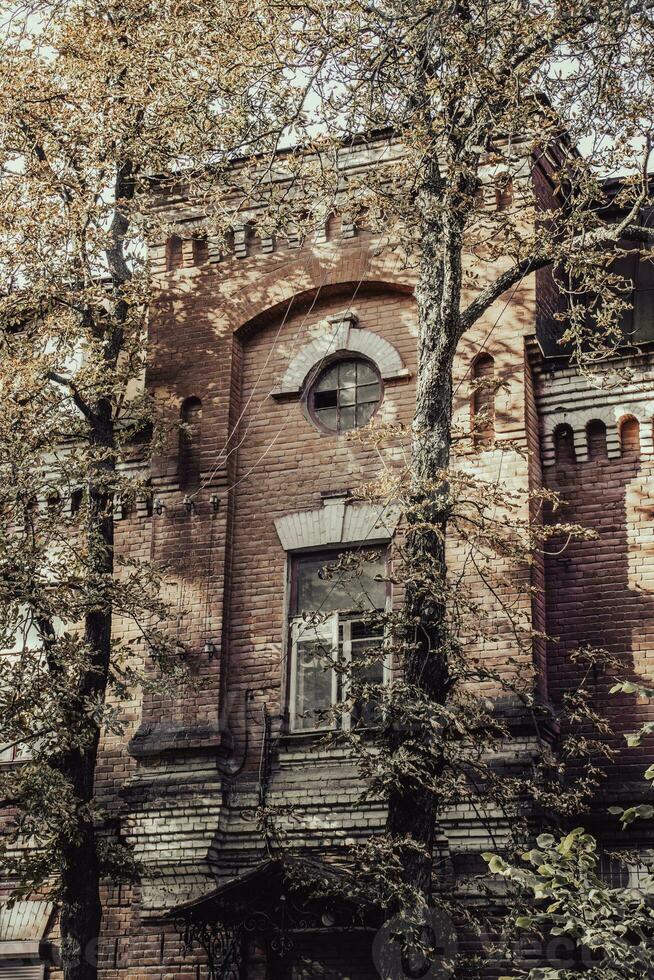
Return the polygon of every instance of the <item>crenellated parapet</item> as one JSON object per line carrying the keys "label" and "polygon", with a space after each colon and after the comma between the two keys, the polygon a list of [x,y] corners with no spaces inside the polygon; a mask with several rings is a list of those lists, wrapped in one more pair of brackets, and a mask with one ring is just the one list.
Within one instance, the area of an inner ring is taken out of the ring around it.
{"label": "crenellated parapet", "polygon": [[213,235],[207,231],[206,219],[196,217],[191,213],[180,213],[173,225],[174,231],[165,241],[152,244],[149,253],[153,272],[160,275],[222,264],[230,260],[241,260],[258,256],[275,255],[292,252],[306,247],[336,245],[357,237],[358,229],[353,223],[344,221],[337,213],[317,219],[311,232],[307,235],[289,233],[284,236],[259,235],[256,223],[256,215],[240,215],[234,218],[228,233],[224,235]]}
{"label": "crenellated parapet", "polygon": [[[214,205],[220,216],[218,221],[211,219],[212,206],[201,192],[194,201],[193,193],[183,186],[183,178],[177,188],[157,187],[155,180],[152,213],[158,214],[166,231],[162,239],[149,242],[148,254],[154,274],[163,276],[228,263],[229,276],[240,275],[230,262],[272,256],[288,261],[299,251],[329,246],[336,249],[361,235],[361,230],[353,222],[348,206],[352,201],[351,180],[362,172],[390,163],[402,156],[401,144],[389,133],[342,148],[333,175],[333,202],[321,202],[307,211],[301,209],[296,224],[290,219],[274,233],[265,217],[267,199],[283,186],[285,196],[291,199],[300,191],[293,186],[293,174],[284,167],[284,154],[280,154],[276,168],[264,168],[258,173],[248,171],[247,183],[252,180],[257,188],[246,201],[241,189],[226,192]],[[242,165],[234,166],[234,187],[238,187]]]}
{"label": "crenellated parapet", "polygon": [[544,467],[552,467],[559,463],[582,464],[604,458],[612,460],[636,453],[644,458],[654,457],[654,353],[642,353],[620,357],[613,366],[616,372],[616,382],[612,384],[603,379],[604,372],[595,374],[580,373],[574,366],[556,361],[544,361],[534,342],[530,350],[536,381],[541,437],[541,459]]}

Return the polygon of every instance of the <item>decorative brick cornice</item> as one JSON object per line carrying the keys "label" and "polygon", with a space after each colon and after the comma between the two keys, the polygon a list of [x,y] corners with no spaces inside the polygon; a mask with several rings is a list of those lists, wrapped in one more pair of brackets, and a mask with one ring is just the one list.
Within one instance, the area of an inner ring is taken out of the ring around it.
{"label": "decorative brick cornice", "polygon": [[365,356],[377,366],[383,380],[409,376],[398,352],[387,340],[368,330],[359,328],[357,314],[350,310],[325,318],[323,334],[309,343],[292,359],[278,387],[272,394],[277,397],[300,393],[308,376],[314,368],[326,358],[342,352],[349,352]]}
{"label": "decorative brick cornice", "polygon": [[342,544],[370,543],[387,541],[393,536],[400,517],[399,507],[385,507],[362,502],[349,501],[342,496],[323,498],[323,507],[317,510],[292,513],[274,521],[281,544],[285,551],[304,550]]}

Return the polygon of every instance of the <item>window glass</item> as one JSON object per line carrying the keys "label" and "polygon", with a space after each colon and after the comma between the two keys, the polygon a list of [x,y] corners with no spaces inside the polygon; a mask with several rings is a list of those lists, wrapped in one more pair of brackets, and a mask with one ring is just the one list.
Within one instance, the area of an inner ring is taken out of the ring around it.
{"label": "window glass", "polygon": [[300,730],[320,727],[323,713],[328,710],[333,701],[334,674],[328,667],[328,661],[333,655],[332,647],[329,636],[318,640],[315,636],[316,630],[309,628],[299,636],[296,647],[296,703],[295,708],[296,728]]}
{"label": "window glass", "polygon": [[[325,370],[320,376],[318,381],[315,386],[316,392],[331,391],[337,389],[338,383],[339,365],[334,365],[334,366]],[[334,404],[336,403],[334,398]]]}
{"label": "window glass", "polygon": [[293,612],[297,614],[315,612],[329,613],[336,610],[383,609],[386,601],[386,582],[378,578],[384,575],[385,567],[383,556],[377,555],[365,560],[365,553],[358,556],[360,560],[354,559],[350,568],[347,562],[339,562],[337,554],[332,559],[322,556],[303,558],[297,561],[295,600]]}
{"label": "window glass", "polygon": [[[344,623],[341,628],[342,634],[341,639],[348,658],[355,664],[359,664],[356,670],[357,682],[364,684],[382,684],[384,672],[382,660],[376,659],[372,662],[367,662],[366,658],[375,656],[383,640],[383,632],[380,623],[372,623],[361,620],[351,619],[348,623]],[[355,702],[350,714],[350,725],[371,726],[379,720],[376,706],[359,699]]]}
{"label": "window glass", "polygon": [[322,427],[333,432],[349,431],[367,424],[379,404],[381,396],[381,387],[379,375],[370,363],[361,359],[351,359],[340,361],[327,367],[319,375],[310,392],[309,401],[311,414]]}
{"label": "window glass", "polygon": [[[17,663],[22,655],[29,655],[32,650],[36,656],[41,647],[41,638],[32,614],[25,608],[19,615],[14,624],[13,643],[0,650],[0,657],[4,658],[4,662],[10,667]],[[0,744],[0,765],[28,760],[32,758],[32,749],[37,745],[37,741],[33,739],[27,744]],[[61,620],[55,617],[53,625],[57,635],[63,632],[64,626]]]}
{"label": "window glass", "polygon": [[[383,627],[368,612],[385,609],[386,603],[385,558],[383,554],[355,551],[331,556],[309,556],[296,559],[294,566],[291,613],[292,653],[291,712],[292,728],[297,731],[307,731],[330,727],[334,722],[329,710],[344,700],[355,676],[357,684],[378,684],[384,681],[384,664],[381,649],[383,642]],[[369,726],[376,722],[375,708],[361,699],[355,690],[356,701],[350,710],[337,716],[336,724],[349,727],[356,725]],[[331,669],[331,661],[358,664],[355,672]],[[311,613],[320,614],[311,619]]]}
{"label": "window glass", "polygon": [[617,857],[604,852],[600,854],[599,869],[599,876],[609,888],[625,888],[629,887],[631,877],[629,865]]}

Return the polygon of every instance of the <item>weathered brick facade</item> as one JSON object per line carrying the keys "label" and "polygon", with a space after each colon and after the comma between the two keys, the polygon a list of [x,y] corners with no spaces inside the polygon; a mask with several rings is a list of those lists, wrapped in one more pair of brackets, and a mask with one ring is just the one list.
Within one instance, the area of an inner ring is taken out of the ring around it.
{"label": "weathered brick facade", "polygon": [[[393,514],[374,515],[346,493],[377,475],[380,463],[372,448],[316,428],[297,388],[314,366],[341,350],[360,351],[378,366],[383,385],[380,418],[409,426],[412,417],[416,360],[416,325],[411,276],[392,253],[377,254],[372,237],[331,219],[312,242],[259,240],[244,225],[235,231],[233,253],[223,257],[211,239],[198,245],[202,216],[183,198],[164,202],[177,226],[177,240],[152,247],[158,290],[151,321],[151,355],[146,382],[170,418],[188,421],[190,434],[174,437],[152,469],[153,511],[143,502],[118,522],[117,545],[120,552],[168,563],[177,620],[169,624],[184,648],[196,687],[173,701],[148,697],[129,706],[128,739],[107,738],[98,775],[99,794],[147,869],[140,886],[107,889],[100,963],[106,980],[201,977],[206,957],[198,947],[184,951],[169,909],[204,895],[267,859],[253,813],[261,799],[295,809],[281,819],[293,845],[314,856],[383,825],[382,810],[356,808],[357,776],[342,751],[315,748],[310,737],[288,731],[289,663],[288,610],[289,562],[294,550],[386,541],[393,533]],[[455,375],[457,421],[470,426],[470,381],[479,352],[491,354],[495,373],[509,384],[495,399],[495,433],[499,446],[476,457],[486,476],[522,490],[547,485],[560,490],[570,509],[565,518],[595,527],[600,541],[573,545],[558,556],[537,556],[523,574],[536,593],[521,600],[535,628],[558,638],[548,645],[536,639],[529,664],[539,696],[555,703],[576,672],[568,654],[580,641],[599,643],[622,655],[628,675],[651,683],[654,670],[654,606],[649,552],[654,548],[654,500],[647,486],[653,455],[654,384],[649,353],[630,356],[634,381],[612,392],[590,387],[560,359],[544,359],[536,339],[538,301],[549,317],[549,278],[528,279],[492,307],[461,344]],[[506,826],[497,814],[494,842],[472,809],[453,814],[443,827],[443,860],[450,871],[472,867],[479,852],[499,845]],[[315,938],[313,954],[334,977],[374,977],[367,932],[361,942]],[[633,802],[641,792],[642,757],[632,752],[620,772],[623,796]],[[500,631],[482,652],[488,664],[504,670],[513,651],[510,633]],[[652,709],[611,700],[618,725],[626,731]],[[281,976],[255,945],[250,950],[249,977]],[[538,749],[533,734],[517,725],[513,753],[518,761]],[[599,674],[595,680],[598,702],[608,703],[608,681]],[[322,976],[316,966],[294,977]],[[565,424],[572,429],[572,451],[565,441]],[[639,448],[635,439],[632,417],[640,426]],[[501,447],[513,442],[526,454]]]}

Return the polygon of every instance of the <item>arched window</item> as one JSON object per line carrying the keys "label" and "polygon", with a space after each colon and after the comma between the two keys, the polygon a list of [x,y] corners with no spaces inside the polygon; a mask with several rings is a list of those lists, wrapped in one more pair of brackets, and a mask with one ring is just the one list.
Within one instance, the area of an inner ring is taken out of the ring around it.
{"label": "arched window", "polygon": [[206,235],[195,235],[192,240],[193,263],[197,266],[202,265],[208,261],[208,244]]}
{"label": "arched window", "polygon": [[640,442],[639,423],[637,419],[631,416],[624,419],[620,427],[620,433],[621,455],[625,458],[637,458],[640,454]]}
{"label": "arched window", "polygon": [[[628,864],[616,855],[602,851],[600,854],[599,870],[599,876],[606,885],[612,889],[619,888],[627,888],[638,884],[638,875],[637,868],[633,868]],[[632,884],[632,876],[637,880]],[[636,871],[634,876],[632,871]]]}
{"label": "arched window", "polygon": [[482,446],[489,446],[495,440],[495,390],[493,381],[494,377],[494,359],[490,354],[482,353],[474,361],[472,370],[473,388],[471,411],[475,445]]}
{"label": "arched window", "polygon": [[342,216],[338,213],[331,213],[326,224],[326,237],[329,242],[340,238],[342,233]]}
{"label": "arched window", "polygon": [[145,512],[147,517],[153,517],[154,501],[154,497],[152,489],[151,481],[148,477],[144,483],[144,489],[142,498],[141,498],[145,505]]}
{"label": "arched window", "polygon": [[381,379],[377,369],[368,359],[347,357],[333,362],[319,372],[309,391],[308,402],[310,416],[320,428],[333,433],[349,431],[367,425],[381,402]]}
{"label": "arched window", "polygon": [[179,438],[179,447],[178,470],[180,488],[186,490],[196,488],[199,484],[200,480],[201,460],[200,453],[202,406],[200,399],[196,397],[189,397],[182,404],[180,416],[181,424]]}
{"label": "arched window", "polygon": [[576,456],[573,431],[570,425],[566,424],[561,424],[556,429],[554,434],[555,457],[557,466],[574,465],[576,462]]}
{"label": "arched window", "polygon": [[595,419],[588,422],[586,429],[588,457],[590,461],[602,460],[607,459],[607,432],[605,423],[601,420]]}
{"label": "arched window", "polygon": [[511,207],[513,200],[513,184],[511,178],[503,178],[498,181],[495,188],[496,200],[496,207],[498,211],[506,210]]}
{"label": "arched window", "polygon": [[76,488],[71,492],[70,503],[70,511],[71,515],[77,514],[81,509],[84,497],[84,490],[81,488]]}
{"label": "arched window", "polygon": [[245,229],[245,238],[247,254],[249,256],[257,255],[261,253],[262,249],[262,244],[260,235],[257,226],[254,222],[248,222]]}
{"label": "arched window", "polygon": [[180,237],[176,235],[172,235],[168,240],[166,246],[166,267],[168,271],[176,270],[182,267],[183,263],[183,252],[182,241]]}

